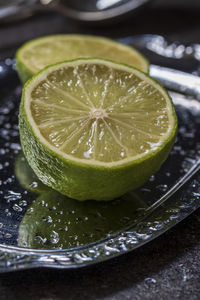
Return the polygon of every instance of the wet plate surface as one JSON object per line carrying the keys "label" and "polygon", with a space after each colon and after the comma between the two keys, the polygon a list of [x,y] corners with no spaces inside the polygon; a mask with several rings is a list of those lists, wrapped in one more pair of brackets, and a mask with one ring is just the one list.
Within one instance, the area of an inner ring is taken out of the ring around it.
{"label": "wet plate surface", "polygon": [[183,219],[200,206],[200,174],[196,173],[175,193],[168,198],[169,191],[184,180],[198,163],[200,156],[200,143],[199,139],[200,123],[200,102],[187,96],[172,92],[171,94],[175,104],[179,122],[178,136],[171,154],[158,173],[150,178],[148,182],[140,189],[129,193],[120,198],[108,203],[99,203],[92,201],[81,203],[60,194],[43,185],[37,178],[28,165],[21,150],[18,129],[18,110],[21,93],[21,85],[16,83],[15,87],[8,87],[2,94],[0,105],[0,210],[0,272],[41,266],[60,268],[71,268],[80,267],[105,260],[127,252],[143,245],[167,230]]}

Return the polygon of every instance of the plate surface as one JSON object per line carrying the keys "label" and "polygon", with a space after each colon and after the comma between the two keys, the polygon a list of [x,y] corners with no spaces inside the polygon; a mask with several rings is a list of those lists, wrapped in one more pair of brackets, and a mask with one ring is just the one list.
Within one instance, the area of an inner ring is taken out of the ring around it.
{"label": "plate surface", "polygon": [[[200,102],[187,96],[173,92],[171,95],[176,107],[179,124],[177,140],[169,157],[158,173],[151,177],[143,187],[109,203],[99,203],[92,201],[81,203],[63,196],[42,184],[37,178],[28,165],[21,150],[18,128],[18,112],[21,94],[21,87],[18,81],[14,79],[9,81],[9,85],[2,89],[2,93],[0,105],[0,240],[0,272],[36,267],[73,268],[81,267],[109,259],[117,256],[139,247],[150,241],[170,228],[186,217],[200,206],[200,175],[193,176],[175,193],[170,197],[170,191],[190,177],[192,171],[198,163],[200,158],[200,143],[199,139],[200,125]],[[14,71],[8,76],[15,76]]]}

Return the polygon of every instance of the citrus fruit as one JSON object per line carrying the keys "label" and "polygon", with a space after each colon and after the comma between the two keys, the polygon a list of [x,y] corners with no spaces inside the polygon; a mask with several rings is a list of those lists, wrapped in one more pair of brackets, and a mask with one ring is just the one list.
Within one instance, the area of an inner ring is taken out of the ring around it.
{"label": "citrus fruit", "polygon": [[28,42],[19,49],[16,55],[18,73],[23,83],[46,66],[67,60],[83,57],[96,57],[109,59],[125,63],[133,66],[145,72],[148,72],[149,64],[147,60],[143,55],[133,48],[107,38],[94,36],[70,34],[66,35],[55,35],[38,38]]}
{"label": "citrus fruit", "polygon": [[31,203],[22,220],[19,227],[18,242],[18,246],[39,249],[51,249],[60,248],[65,249],[72,248],[99,241],[111,234],[115,234],[130,227],[138,219],[140,208],[144,209],[148,206],[134,193],[127,194],[120,199],[109,202],[86,201],[82,202],[71,199],[55,191],[49,189],[49,192],[41,194],[36,200]]}
{"label": "citrus fruit", "polygon": [[177,128],[177,120],[173,104],[168,94],[158,83],[142,72],[129,66],[100,59],[79,59],[68,62],[63,62],[45,69],[31,79],[24,87],[20,108],[19,123],[20,135],[23,151],[30,165],[38,177],[43,183],[68,196],[80,200],[92,199],[99,200],[110,200],[142,185],[152,174],[156,172],[167,157],[175,139]]}

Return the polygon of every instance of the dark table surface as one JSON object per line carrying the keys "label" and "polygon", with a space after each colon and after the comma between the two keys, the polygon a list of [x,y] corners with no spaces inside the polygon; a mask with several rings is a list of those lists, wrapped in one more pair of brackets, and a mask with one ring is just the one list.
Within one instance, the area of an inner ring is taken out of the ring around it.
{"label": "dark table surface", "polygon": [[[38,269],[0,274],[0,299],[88,299],[143,299],[171,299],[200,299],[200,232],[199,228],[200,218],[200,209],[178,225],[154,241],[131,253],[106,262],[83,269],[71,270]],[[142,11],[128,20],[118,23],[101,27],[93,26],[85,26],[81,24],[75,24],[56,14],[38,15],[26,20],[15,23],[0,25],[0,59],[8,55],[12,56],[16,48],[29,39],[46,34],[59,33],[86,33],[104,35],[114,38],[124,37],[128,35],[143,34],[160,34],[166,37],[171,41],[180,41],[188,44],[200,42],[200,9],[180,7],[159,7]]]}

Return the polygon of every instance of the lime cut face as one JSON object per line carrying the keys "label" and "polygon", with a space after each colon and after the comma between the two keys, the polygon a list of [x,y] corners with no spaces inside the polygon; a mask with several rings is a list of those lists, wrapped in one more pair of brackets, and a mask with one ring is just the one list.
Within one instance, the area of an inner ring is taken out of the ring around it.
{"label": "lime cut face", "polygon": [[30,41],[23,45],[18,51],[16,55],[17,63],[17,69],[22,80],[24,82],[33,75],[47,66],[60,62],[74,59],[82,57],[95,57],[114,60],[115,61],[125,63],[137,68],[144,72],[148,72],[149,64],[146,58],[139,52],[133,48],[107,38],[94,36],[73,34],[66,35],[57,35],[47,36]]}
{"label": "lime cut face", "polygon": [[112,163],[121,163],[125,160],[128,160],[132,157],[137,158],[157,148],[164,138],[170,129],[169,111],[170,107],[167,106],[165,97],[149,83],[145,82],[134,74],[120,69],[113,69],[112,65],[106,64],[94,64],[87,63],[69,67],[66,70],[64,66],[50,73],[47,78],[35,87],[31,92],[30,111],[34,122],[43,138],[53,147],[54,147],[64,154],[71,156],[75,158],[95,162]]}
{"label": "lime cut face", "polygon": [[[77,188],[83,185],[86,193],[88,188],[95,190],[93,191],[108,189],[112,192],[112,184],[108,182],[106,178],[110,181],[119,180],[120,176],[124,176],[118,184],[120,190],[120,184],[129,186],[117,195],[118,196],[131,188],[140,185],[154,172],[158,169],[167,156],[173,143],[176,133],[177,122],[172,102],[165,90],[156,82],[146,75],[137,70],[127,66],[103,60],[93,59],[82,59],[53,66],[43,71],[27,84],[24,90],[20,116],[20,125],[21,139],[24,152],[29,162],[40,179],[51,186],[68,195],[77,198],[67,190],[72,187],[75,179]],[[61,176],[67,178],[65,183],[57,177],[53,179],[55,186],[51,185],[48,178],[52,177],[53,170],[48,170],[50,165],[52,166],[55,159]],[[41,151],[46,152],[46,166],[39,164]],[[130,178],[126,184],[126,177],[133,173],[136,178]],[[82,197],[86,199],[98,197],[92,192],[92,196]],[[93,170],[97,179],[90,177]],[[102,198],[114,198],[104,194]],[[28,149],[34,145],[36,149]],[[75,166],[77,174],[73,174]],[[28,124],[29,130],[24,130]],[[68,171],[72,168],[73,172]]]}

